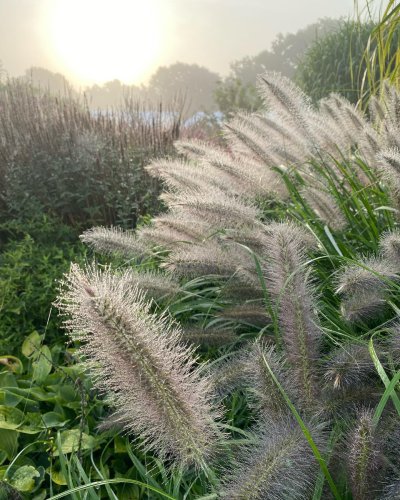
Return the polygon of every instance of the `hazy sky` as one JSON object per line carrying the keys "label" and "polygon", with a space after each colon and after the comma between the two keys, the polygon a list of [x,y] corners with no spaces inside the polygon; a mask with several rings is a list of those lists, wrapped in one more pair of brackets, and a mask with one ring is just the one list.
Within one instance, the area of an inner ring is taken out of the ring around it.
{"label": "hazy sky", "polygon": [[0,0],[0,60],[11,75],[21,75],[29,66],[41,66],[51,70],[63,73],[76,84],[86,84],[105,81],[117,78],[129,83],[143,83],[159,65],[168,65],[178,61],[200,64],[223,74],[228,72],[230,62],[247,55],[254,55],[268,47],[277,33],[294,32],[322,17],[352,16],[354,0]]}

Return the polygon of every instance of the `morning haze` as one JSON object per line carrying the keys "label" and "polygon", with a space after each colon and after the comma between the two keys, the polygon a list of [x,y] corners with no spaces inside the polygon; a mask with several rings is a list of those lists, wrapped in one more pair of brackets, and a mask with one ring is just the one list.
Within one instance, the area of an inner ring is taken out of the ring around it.
{"label": "morning haze", "polygon": [[212,72],[224,75],[228,73],[230,63],[248,55],[254,55],[268,48],[278,33],[294,32],[324,17],[336,18],[342,16],[348,17],[353,9],[353,0],[282,0],[278,2],[270,0],[149,0],[145,2],[133,0],[0,0],[0,60],[5,70],[12,76],[19,76],[32,66],[43,67],[53,72],[63,73],[76,87],[99,84],[116,79],[126,83],[139,85],[147,82],[159,66],[168,66],[178,61],[207,67]]}

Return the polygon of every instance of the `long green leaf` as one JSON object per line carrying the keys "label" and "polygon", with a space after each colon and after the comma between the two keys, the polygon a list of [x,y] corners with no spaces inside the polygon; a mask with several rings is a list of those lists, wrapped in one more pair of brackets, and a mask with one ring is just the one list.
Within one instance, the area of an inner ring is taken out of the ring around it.
{"label": "long green leaf", "polygon": [[276,377],[269,365],[263,353],[263,361],[271,377],[281,393],[286,403],[294,416],[310,446],[328,483],[335,500],[341,500],[341,497],[326,464],[326,463],[314,441],[309,430],[284,389]]}
{"label": "long green leaf", "polygon": [[106,485],[107,484],[111,484],[124,483],[137,485],[159,494],[160,495],[170,500],[177,500],[176,498],[171,496],[163,491],[153,487],[149,485],[136,480],[129,479],[123,478],[116,478],[112,479],[100,481],[96,481],[89,484],[79,486],[68,490],[48,498],[48,500],[56,500],[78,492],[87,490],[88,489]]}
{"label": "long green leaf", "polygon": [[[394,384],[393,389],[387,389],[391,386],[391,382],[384,369],[378,357],[374,347],[373,340],[372,336],[369,342],[369,351],[372,359],[374,363],[376,369],[381,379],[385,386],[386,390],[384,396],[388,393],[387,395],[390,396],[397,411],[400,416],[400,399],[395,391],[395,387],[396,383]],[[382,403],[383,395],[378,406]],[[378,409],[383,411],[384,406]],[[396,379],[397,374],[392,381]]]}

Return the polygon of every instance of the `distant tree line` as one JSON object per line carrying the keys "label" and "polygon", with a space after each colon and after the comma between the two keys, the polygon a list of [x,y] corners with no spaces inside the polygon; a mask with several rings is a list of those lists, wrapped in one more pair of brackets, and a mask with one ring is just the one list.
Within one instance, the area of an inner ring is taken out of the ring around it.
{"label": "distant tree line", "polygon": [[[85,88],[84,92],[89,105],[93,108],[104,108],[117,106],[127,99],[170,102],[178,97],[186,99],[187,113],[191,115],[198,111],[212,112],[219,110],[228,115],[239,109],[256,110],[261,104],[260,98],[256,91],[256,77],[265,70],[276,71],[294,80],[315,101],[333,92],[343,93],[351,102],[356,102],[358,98],[357,92],[362,74],[364,51],[374,25],[370,22],[364,23],[335,19],[325,18],[294,33],[277,35],[269,50],[265,50],[254,56],[248,56],[231,63],[229,75],[223,77],[201,65],[178,62],[169,66],[160,66],[145,85],[127,85],[115,79],[102,85],[96,85]],[[55,93],[77,94],[78,92],[63,75],[38,67],[31,67],[22,77]]]}

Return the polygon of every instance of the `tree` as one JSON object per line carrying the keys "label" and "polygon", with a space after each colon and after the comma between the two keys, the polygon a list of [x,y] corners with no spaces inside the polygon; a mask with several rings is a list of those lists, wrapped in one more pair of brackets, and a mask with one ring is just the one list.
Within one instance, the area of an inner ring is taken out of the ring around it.
{"label": "tree", "polygon": [[[307,51],[296,73],[296,81],[313,100],[317,101],[333,92],[339,93],[348,99],[351,103],[356,103],[360,99],[359,91],[363,88],[362,84],[367,67],[366,56],[367,46],[371,55],[377,48],[377,39],[371,36],[376,25],[372,21],[363,23],[350,21],[346,21],[341,23],[337,29],[314,41]],[[388,47],[387,62],[389,69],[396,64],[396,56],[399,44],[399,28],[393,34],[393,39]],[[378,81],[380,77],[379,65],[376,65],[369,76],[374,81]],[[368,91],[362,98],[367,101],[369,97]]]}
{"label": "tree", "polygon": [[216,105],[214,97],[215,88],[219,79],[219,75],[199,65],[178,62],[169,66],[160,66],[151,78],[148,87],[148,94],[160,97],[167,102],[173,100],[180,95],[186,95],[188,110],[191,113],[198,111],[212,111],[216,109]]}
{"label": "tree", "polygon": [[27,69],[24,76],[22,78],[29,81],[35,86],[39,86],[53,94],[76,94],[76,92],[71,84],[64,75],[60,73],[56,73],[41,67],[32,67]]}
{"label": "tree", "polygon": [[215,97],[220,110],[229,115],[239,109],[256,110],[261,106],[261,100],[255,88],[256,77],[264,71],[276,71],[289,78],[293,78],[298,64],[307,48],[319,36],[336,28],[341,21],[325,18],[294,33],[285,34],[278,34],[272,45],[270,50],[265,50],[254,56],[247,56],[230,64],[230,74],[224,79],[220,81],[215,93]]}
{"label": "tree", "polygon": [[355,104],[358,99],[358,92],[365,67],[363,63],[364,53],[374,25],[372,22],[364,23],[349,21],[343,21],[336,30],[315,40],[306,52],[296,73],[296,81],[301,87],[315,102],[333,92],[339,93]]}

